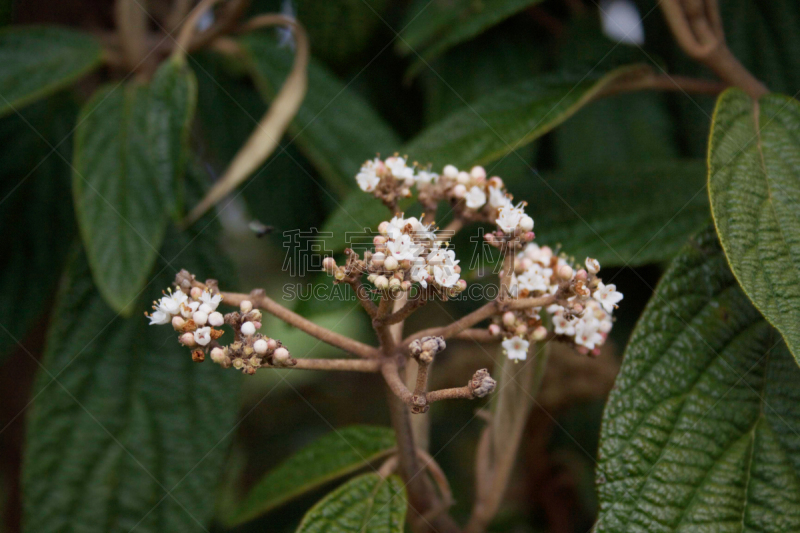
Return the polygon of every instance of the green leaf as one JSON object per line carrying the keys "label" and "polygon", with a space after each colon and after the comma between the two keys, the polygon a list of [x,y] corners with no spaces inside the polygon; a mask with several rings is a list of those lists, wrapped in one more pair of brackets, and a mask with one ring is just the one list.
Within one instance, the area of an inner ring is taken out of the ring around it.
{"label": "green leaf", "polygon": [[[705,192],[705,163],[701,160],[673,160],[647,163],[606,165],[600,168],[560,173],[542,178],[531,176],[522,183],[508,183],[518,200],[528,200],[535,218],[537,241],[552,246],[563,245],[563,250],[581,262],[588,256],[597,258],[603,266],[642,265],[671,259],[683,246],[688,238],[706,225],[709,219],[708,197]],[[658,200],[645,202],[642,198],[653,198]]]}
{"label": "green leaf", "polygon": [[293,498],[317,488],[326,483],[358,470],[373,461],[391,452],[395,445],[394,433],[391,429],[364,425],[345,428],[326,435],[301,450],[268,473],[249,493],[229,524],[231,526],[250,520],[269,511]]}
{"label": "green leaf", "polygon": [[30,329],[45,312],[47,302],[52,298],[75,230],[70,194],[70,172],[71,132],[78,111],[73,101],[55,97],[37,103],[16,114],[0,119],[0,227],[7,229],[4,236],[4,257],[0,267],[0,359],[19,343],[30,353],[37,352],[39,334],[30,340],[26,338]]}
{"label": "green leaf", "polygon": [[297,530],[298,533],[315,533],[330,532],[345,533],[349,532],[358,533],[368,531],[372,533],[403,533],[406,510],[406,499],[404,483],[397,475],[385,479],[373,472],[354,478],[326,496],[308,511]]}
{"label": "green leaf", "polygon": [[601,506],[597,532],[736,531],[784,532],[800,530],[800,388],[800,372],[777,332],[758,313],[736,283],[712,229],[707,229],[691,242],[675,260],[662,279],[631,337],[621,370],[604,415],[597,478]]}
{"label": "green leaf", "polygon": [[413,160],[433,163],[435,169],[449,163],[459,167],[487,163],[496,160],[543,135],[563,122],[591,100],[604,88],[614,81],[624,76],[635,76],[647,67],[633,66],[618,68],[604,75],[550,74],[531,79],[497,91],[484,97],[426,129],[401,150]]}
{"label": "green leaf", "polygon": [[0,115],[7,114],[38,99],[42,98],[70,84],[100,65],[102,61],[102,47],[95,39],[87,35],[68,29],[52,27],[12,27],[0,30]]}
{"label": "green leaf", "polygon": [[756,103],[739,89],[730,89],[719,97],[713,120],[709,151],[709,191],[713,216],[724,249],[736,278],[759,310],[783,335],[792,353],[800,362],[800,221],[797,210],[800,203],[800,136],[800,103],[793,99],[778,95],[767,95]]}
{"label": "green leaf", "polygon": [[[169,171],[167,160],[174,161],[167,150],[181,147],[171,145],[170,128],[165,127],[157,131],[149,129],[160,122],[150,118],[150,92],[148,86],[137,84],[109,86],[98,91],[85,105],[78,120],[73,163],[73,192],[78,222],[90,265],[99,291],[114,309],[129,314],[132,310],[131,304],[136,300],[156,259],[167,224],[167,210],[162,194],[169,179],[161,176],[159,171]],[[151,150],[156,146],[162,157],[157,158]],[[151,138],[156,134],[165,136],[160,139]],[[165,120],[161,126],[173,121]]]}
{"label": "green leaf", "polygon": [[[400,145],[399,137],[368,104],[363,98],[351,90],[324,67],[312,59],[308,71],[308,91],[303,103],[289,128],[291,135],[306,156],[316,167],[337,196],[341,196],[355,187],[354,177],[363,163],[379,152],[385,155],[394,153]],[[246,52],[253,77],[265,100],[271,100],[280,88],[290,70],[292,62],[291,50],[278,47],[271,35],[262,32],[249,34],[238,40]]]}
{"label": "green leaf", "polygon": [[208,363],[193,363],[188,349],[178,345],[175,332],[168,326],[148,326],[143,311],[173,279],[177,268],[183,267],[208,277],[219,277],[227,285],[231,268],[214,245],[215,233],[207,230],[200,235],[190,232],[169,235],[160,254],[171,262],[160,262],[133,317],[124,319],[108,306],[93,284],[87,261],[76,247],[62,282],[44,357],[36,381],[29,415],[23,475],[25,531],[43,533],[60,531],[121,532],[206,531],[214,507],[214,491],[224,462],[227,440],[235,426],[240,376]]}
{"label": "green leaf", "polygon": [[406,23],[399,39],[397,47],[399,52],[404,55],[414,54],[417,59],[409,70],[408,75],[413,75],[425,67],[426,63],[439,56],[457,44],[467,41],[524,9],[541,2],[541,0],[484,0],[480,1],[470,0],[426,0],[415,3],[408,11]]}
{"label": "green leaf", "polygon": [[182,182],[189,154],[189,136],[197,101],[197,84],[194,74],[187,66],[184,57],[173,57],[163,63],[156,72],[150,85],[147,122],[151,157],[165,207],[178,221],[181,215],[182,202],[179,193],[182,189]]}

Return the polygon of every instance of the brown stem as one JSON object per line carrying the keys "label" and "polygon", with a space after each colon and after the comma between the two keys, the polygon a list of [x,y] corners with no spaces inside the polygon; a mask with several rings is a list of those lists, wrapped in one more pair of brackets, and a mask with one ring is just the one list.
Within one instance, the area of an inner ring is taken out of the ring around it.
{"label": "brown stem", "polygon": [[484,329],[470,328],[472,329],[465,329],[452,337],[461,340],[468,340],[483,343],[501,342],[502,337],[497,335],[492,335],[488,330]]}
{"label": "brown stem", "polygon": [[694,78],[684,76],[659,74],[652,72],[629,78],[622,78],[603,89],[598,97],[606,97],[618,94],[643,90],[651,90],[678,91],[683,93],[716,95],[725,90],[729,85],[728,83]]}
{"label": "brown stem", "polygon": [[768,92],[766,86],[752,75],[731,52],[726,43],[716,0],[661,0],[660,5],[675,39],[687,55],[711,68],[722,80],[743,90],[756,100]]}
{"label": "brown stem", "polygon": [[114,7],[116,23],[122,50],[128,68],[133,71],[138,69],[146,55],[147,30],[148,14],[135,0],[117,0]]}
{"label": "brown stem", "polygon": [[379,339],[381,351],[385,354],[389,354],[394,348],[396,343],[391,328],[383,322],[391,312],[394,301],[391,297],[388,291],[383,291],[379,305],[377,315],[373,322],[373,326]]}
{"label": "brown stem", "polygon": [[421,295],[417,299],[409,300],[400,309],[378,320],[381,325],[389,325],[398,323],[403,321],[415,311],[426,303],[428,299]]}
{"label": "brown stem", "polygon": [[423,362],[418,360],[417,363],[417,370],[415,388],[414,395],[425,397],[427,389],[428,374],[429,364]]}
{"label": "brown stem", "polygon": [[376,318],[378,314],[378,307],[371,298],[365,286],[364,286],[360,277],[357,276],[351,279],[346,282],[350,285],[356,296],[356,297],[361,305],[371,318]]}
{"label": "brown stem", "polygon": [[510,286],[511,277],[514,271],[515,254],[511,245],[507,243],[502,249],[504,253],[503,269],[500,275],[500,291],[499,300],[505,300],[509,298]]}
{"label": "brown stem", "polygon": [[369,372],[378,372],[381,367],[381,361],[377,359],[313,359],[299,358],[295,360],[297,365],[285,368],[315,370],[338,371]]}
{"label": "brown stem", "polygon": [[[381,353],[377,349],[340,334],[336,333],[316,324],[296,313],[282,306],[264,294],[264,290],[258,289],[249,294],[226,292],[221,292],[225,304],[239,307],[243,300],[250,300],[255,307],[259,308],[314,337],[333,346],[343,349],[347,352],[367,359],[380,357]],[[192,285],[206,289],[205,284],[195,281]]]}
{"label": "brown stem", "polygon": [[475,399],[472,390],[467,386],[431,391],[426,394],[428,403],[431,403],[443,400],[458,399]]}

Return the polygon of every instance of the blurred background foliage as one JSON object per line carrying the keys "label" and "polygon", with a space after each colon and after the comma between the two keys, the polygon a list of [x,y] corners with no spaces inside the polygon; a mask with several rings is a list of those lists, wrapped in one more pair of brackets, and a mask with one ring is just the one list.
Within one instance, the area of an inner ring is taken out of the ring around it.
{"label": "blurred background foliage", "polygon": [[[232,281],[226,288],[263,287],[275,298],[328,328],[373,343],[371,327],[355,302],[282,301],[283,284],[297,281],[281,270],[287,252],[285,230],[320,228],[337,232],[331,250],[342,252],[341,235],[387,218],[386,209],[358,190],[353,177],[364,159],[398,150],[416,159],[436,142],[448,143],[476,112],[499,115],[491,126],[514,131],[515,103],[527,110],[524,98],[542,87],[587,86],[619,65],[645,64],[657,71],[711,79],[710,73],[685,57],[673,42],[654,0],[636,0],[646,36],[642,46],[612,41],[601,30],[602,2],[575,0],[339,0],[334,2],[253,0],[249,13],[293,12],[308,31],[312,50],[308,95],[276,153],[203,223],[219,222],[218,238],[204,232],[199,242],[221,247],[234,266],[212,266],[207,255],[193,260],[182,251],[166,266],[191,268],[202,278],[215,276]],[[99,84],[118,74],[104,68],[42,100],[0,118],[0,219],[7,245],[0,267],[0,383],[0,431],[3,531],[19,531],[21,522],[20,473],[25,429],[48,436],[32,438],[33,445],[61,441],[76,444],[96,430],[82,413],[67,414],[52,425],[45,416],[70,402],[49,380],[66,364],[88,407],[106,412],[113,426],[118,415],[101,392],[117,383],[138,400],[123,408],[134,424],[172,424],[137,419],[137,401],[168,407],[183,402],[182,387],[209,386],[200,406],[214,423],[207,429],[222,440],[212,461],[224,466],[221,481],[209,473],[188,482],[188,495],[214,519],[212,531],[225,531],[224,519],[258,479],[294,451],[334,428],[357,423],[387,425],[385,398],[379,382],[369,375],[282,371],[262,372],[251,378],[205,368],[198,382],[181,378],[185,354],[154,373],[136,340],[148,336],[115,324],[115,313],[96,302],[83,253],[73,245],[78,234],[70,193],[72,148],[77,110]],[[667,261],[710,219],[703,164],[714,97],[676,92],[631,92],[591,102],[552,131],[483,161],[490,175],[500,175],[518,200],[528,201],[539,242],[563,247],[576,257],[597,256],[625,298],[606,353],[590,361],[563,347],[557,354],[526,432],[519,466],[493,530],[580,532],[592,527],[598,503],[592,483],[602,407],[629,335]],[[290,68],[292,53],[271,30],[240,39],[246,54],[236,58],[205,49],[191,55],[188,62],[198,85],[196,118],[189,137],[192,151],[187,187],[204,188],[220,175],[256,125]],[[800,10],[794,1],[731,0],[721,3],[729,46],[750,70],[774,90],[793,95],[800,89]],[[432,408],[431,451],[448,474],[455,494],[454,516],[462,522],[470,510],[476,438],[481,427],[472,402],[455,402],[444,409]],[[31,0],[1,3],[2,25],[57,24],[97,35],[114,29],[113,4],[101,1]],[[462,382],[477,362],[490,367],[498,353],[455,340],[433,374],[435,388]],[[240,531],[292,531],[304,512],[331,486],[327,486],[235,530]],[[287,344],[295,356],[332,357],[337,351],[272,319],[265,319],[265,331]],[[92,513],[92,494],[76,492],[84,472],[56,472],[57,453],[26,475],[42,478],[72,476],[64,503]],[[408,321],[407,331],[445,322],[479,304],[472,301],[427,306]],[[191,426],[161,444],[173,450],[155,463],[177,461],[194,432]],[[476,225],[455,240],[463,264],[476,250]],[[79,321],[90,321],[105,332],[102,339],[69,339]],[[188,236],[169,229],[163,245],[180,251]],[[260,239],[247,226],[254,219],[276,229]],[[299,281],[310,286],[331,284],[328,276],[310,275]],[[104,381],[98,368],[122,370],[116,381]],[[168,283],[169,271],[147,291],[151,298]],[[33,383],[49,335],[46,368]],[[153,388],[173,389],[174,397],[150,397]],[[507,146],[518,143],[502,129],[496,132]],[[453,158],[463,157],[461,141],[452,141]],[[202,450],[193,448],[183,459],[203,457]],[[467,281],[481,283],[480,273],[466,273]],[[64,295],[54,307],[59,281]],[[94,460],[117,461],[100,453]],[[556,91],[558,103],[570,94]]]}

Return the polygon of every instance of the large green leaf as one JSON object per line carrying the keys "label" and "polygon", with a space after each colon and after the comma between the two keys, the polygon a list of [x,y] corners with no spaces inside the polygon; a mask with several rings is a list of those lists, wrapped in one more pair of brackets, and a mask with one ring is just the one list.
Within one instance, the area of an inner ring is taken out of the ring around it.
{"label": "large green leaf", "polygon": [[250,520],[269,511],[293,498],[310,491],[330,481],[346,475],[363,467],[376,459],[389,453],[395,446],[394,434],[391,429],[373,426],[352,426],[326,435],[301,450],[268,473],[250,492],[229,523],[233,525]]}
{"label": "large green leaf", "polygon": [[102,60],[102,48],[95,39],[85,34],[63,28],[49,27],[11,27],[0,30],[0,115],[9,113],[16,109],[54,92],[61,88],[70,84],[100,64]]}
{"label": "large green leaf", "polygon": [[423,69],[427,63],[454,46],[476,36],[513,15],[542,0],[455,0],[424,0],[414,3],[408,10],[406,23],[398,41],[397,49],[404,55],[413,54],[417,58],[409,71],[411,75]]}
{"label": "large green leaf", "polygon": [[[296,140],[301,149],[322,175],[335,194],[340,195],[355,187],[354,177],[363,162],[375,156],[376,151],[388,156],[399,148],[400,141],[397,135],[369,105],[363,98],[351,90],[323,66],[312,60],[309,65],[307,94],[289,129],[292,140]],[[287,48],[279,48],[272,36],[262,32],[249,34],[239,40],[245,51],[256,83],[266,100],[271,100],[282,85],[291,68],[292,52]]]}
{"label": "large green leaf", "polygon": [[171,262],[160,261],[133,318],[123,319],[107,304],[93,285],[88,263],[77,248],[63,278],[44,357],[36,381],[28,424],[23,480],[26,531],[40,533],[60,531],[121,532],[205,531],[213,509],[214,491],[223,463],[228,439],[235,423],[240,375],[221,371],[217,365],[193,363],[188,349],[179,345],[174,331],[168,326],[149,326],[141,311],[168,286],[178,268],[184,267],[204,276],[219,277],[227,284],[231,268],[214,245],[214,233],[206,230],[202,235],[170,233],[160,254]]}
{"label": "large green leaf", "polygon": [[193,72],[186,64],[185,57],[175,56],[164,62],[156,72],[150,85],[148,112],[148,137],[150,141],[150,151],[165,207],[178,219],[181,215],[181,198],[179,197],[188,157],[190,127],[194,116],[197,99],[197,83]]}
{"label": "large green leaf", "polygon": [[[608,165],[596,169],[560,173],[542,177],[530,176],[526,183],[512,184],[516,199],[528,201],[536,224],[537,242],[554,246],[563,244],[563,250],[581,262],[588,256],[597,258],[603,266],[639,265],[671,259],[684,245],[687,238],[705,226],[709,218],[708,198],[705,192],[705,166],[702,160],[673,160],[649,163]],[[658,201],[642,201],[646,197]]]}
{"label": "large green leaf", "polygon": [[359,533],[368,531],[372,533],[403,533],[406,510],[406,499],[404,483],[397,475],[385,479],[375,473],[369,473],[355,478],[329,494],[308,511],[297,530],[298,533],[321,533],[326,532],[349,533]]}
{"label": "large green leaf", "polygon": [[714,115],[709,151],[709,189],[712,211],[722,244],[734,273],[747,294],[763,314],[783,335],[793,354],[800,360],[800,218],[798,211],[800,200],[800,103],[793,99],[778,95],[768,95],[755,102],[739,89],[731,89],[720,95]]}
{"label": "large green leaf", "polygon": [[[64,98],[51,98],[31,106],[14,115],[0,119],[0,227],[5,228],[3,259],[0,263],[0,358],[19,342],[29,351],[33,351],[27,344],[26,334],[44,312],[46,303],[52,298],[75,230],[72,206],[69,200],[71,138],[70,133],[78,110],[73,102]],[[38,334],[33,341],[38,345]]]}
{"label": "large green leaf", "polygon": [[175,212],[177,182],[186,158],[186,136],[192,113],[195,86],[188,71],[176,64],[167,64],[158,74],[152,85],[134,84],[107,87],[98,91],[83,108],[77,128],[73,165],[73,192],[78,222],[90,265],[99,290],[113,308],[127,314],[142,289],[158,253],[170,211]]}
{"label": "large green leaf", "polygon": [[800,379],[800,372],[778,334],[759,314],[736,283],[712,229],[707,229],[690,243],[668,269],[632,335],[621,370],[604,415],[597,478],[601,505],[597,532],[740,531],[781,532],[800,530]]}
{"label": "large green leaf", "polygon": [[435,169],[447,164],[462,166],[487,163],[496,160],[543,135],[563,122],[595,97],[606,86],[624,76],[635,76],[645,68],[640,66],[620,67],[606,74],[550,74],[531,79],[497,91],[484,97],[426,129],[403,148],[402,152],[409,155],[412,160],[434,163]]}

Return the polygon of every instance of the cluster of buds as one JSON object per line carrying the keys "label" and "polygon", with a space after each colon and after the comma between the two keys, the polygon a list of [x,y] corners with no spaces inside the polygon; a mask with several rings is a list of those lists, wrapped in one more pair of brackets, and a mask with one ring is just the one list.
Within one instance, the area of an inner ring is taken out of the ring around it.
{"label": "cluster of buds", "polygon": [[[571,265],[565,256],[554,254],[551,248],[530,243],[515,258],[514,269],[509,288],[509,295],[514,298],[537,297],[554,294],[556,301],[544,309],[556,335],[575,344],[580,352],[598,355],[600,346],[604,343],[613,325],[612,313],[623,296],[613,284],[605,285],[597,275],[600,269],[599,261],[586,257],[585,268],[578,268]],[[543,340],[548,332],[541,318],[542,308],[534,308],[505,312],[490,328],[492,333],[504,335],[508,340],[503,344],[510,359],[525,359],[529,340]]]}
{"label": "cluster of buds", "polygon": [[432,363],[435,355],[446,348],[446,343],[442,337],[432,336],[426,336],[412,342],[409,346],[410,355],[416,359],[422,364],[428,364]]}
{"label": "cluster of buds", "polygon": [[466,281],[460,278],[461,269],[452,249],[448,249],[447,244],[429,225],[425,225],[415,217],[404,218],[401,213],[388,221],[382,222],[378,228],[380,234],[373,239],[374,250],[365,252],[363,261],[349,249],[347,263],[339,267],[334,259],[329,257],[324,260],[323,266],[339,282],[349,282],[356,276],[366,274],[369,282],[373,284],[377,290],[397,293],[410,290],[414,282],[426,290],[434,290],[444,297],[453,296],[466,289]]}
{"label": "cluster of buds", "polygon": [[[152,314],[145,313],[151,325],[171,324],[178,333],[178,342],[192,350],[192,359],[196,362],[203,362],[208,354],[212,361],[226,368],[232,367],[252,376],[260,367],[293,367],[296,362],[281,342],[258,333],[261,327],[262,314],[248,299],[241,302],[239,311],[222,315],[217,309],[223,298],[212,279],[207,281],[205,289],[194,286],[194,276],[182,270],[176,278],[177,290],[167,289],[160,300],[154,302]],[[230,325],[234,331],[234,342],[224,347],[218,341],[224,334],[223,329],[214,329],[224,324]]]}

